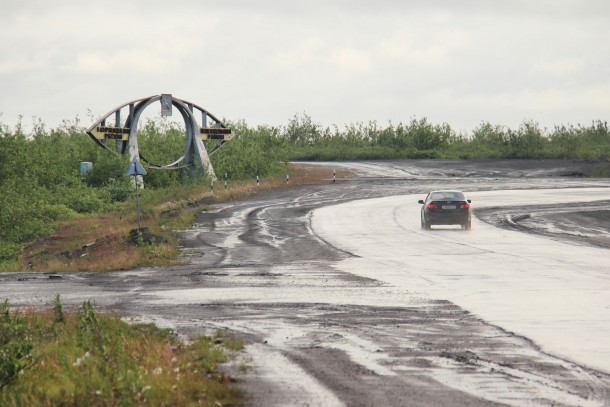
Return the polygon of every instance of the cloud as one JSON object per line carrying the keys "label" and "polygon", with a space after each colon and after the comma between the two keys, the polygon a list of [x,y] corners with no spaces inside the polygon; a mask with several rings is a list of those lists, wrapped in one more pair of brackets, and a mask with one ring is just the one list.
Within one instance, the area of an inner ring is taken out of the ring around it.
{"label": "cloud", "polygon": [[533,68],[540,73],[545,74],[562,77],[575,75],[583,72],[586,67],[586,62],[580,58],[571,57],[569,58],[564,58],[546,59],[533,64]]}
{"label": "cloud", "polygon": [[78,55],[74,64],[64,66],[67,71],[82,74],[100,74],[111,73],[120,71],[125,72],[145,74],[158,74],[169,73],[176,63],[169,58],[163,56],[156,52],[148,52],[144,50],[135,49],[130,51],[123,51],[111,53],[93,52],[85,52]]}
{"label": "cloud", "polygon": [[414,39],[412,34],[407,33],[403,33],[393,37],[382,42],[379,47],[379,54],[385,58],[414,65],[420,67],[434,67],[441,66],[447,63],[449,59],[452,47],[450,44],[445,44],[441,42],[428,40],[425,42],[419,42]]}
{"label": "cloud", "polygon": [[7,56],[0,61],[0,75],[9,74],[18,72],[22,72],[33,68],[38,66],[38,63],[31,59],[26,59],[21,56],[17,57]]}
{"label": "cloud", "polygon": [[340,73],[351,74],[363,74],[371,72],[373,65],[373,61],[368,51],[351,48],[340,48],[332,51],[328,57],[330,62]]}
{"label": "cloud", "polygon": [[543,111],[549,112],[584,111],[589,110],[593,111],[610,110],[610,84],[604,84],[584,87],[577,86],[569,87],[552,87],[540,89],[529,88],[509,90],[498,92],[473,92],[461,94],[451,90],[441,90],[431,93],[427,99],[429,102],[434,101],[440,105],[456,108],[461,108],[465,106],[474,111],[484,111],[495,110],[499,112],[529,112],[531,116]]}
{"label": "cloud", "polygon": [[60,0],[55,2],[6,0],[0,18],[0,86],[12,103],[1,106],[2,120],[10,122],[20,114],[48,119],[50,126],[87,109],[104,112],[121,102],[164,91],[205,106],[220,116],[245,118],[251,124],[283,124],[292,114],[304,111],[325,124],[372,120],[399,122],[416,114],[467,129],[483,120],[508,121],[533,115],[551,120],[582,121],[586,118],[607,118],[610,89],[610,44],[602,40],[610,36],[610,3],[599,0],[517,0],[509,2],[439,0],[432,2],[388,0],[314,0],[305,2],[226,0],[182,0],[170,4],[159,0],[128,2],[114,0],[91,2]]}
{"label": "cloud", "polygon": [[318,63],[322,60],[321,55],[327,52],[328,47],[322,39],[318,37],[312,37],[301,41],[300,43],[286,51],[281,51],[274,54],[270,59],[271,65],[277,68],[290,71],[299,69],[310,64]]}
{"label": "cloud", "polygon": [[333,71],[343,74],[364,74],[371,71],[373,63],[370,53],[366,50],[349,47],[343,47],[330,44],[318,37],[313,37],[305,40],[288,51],[282,51],[277,53],[270,58],[270,65],[275,68],[286,72],[295,71],[301,72],[314,67],[317,71],[321,68],[326,69],[329,75]]}
{"label": "cloud", "polygon": [[154,75],[169,75],[188,63],[188,58],[197,53],[203,53],[205,48],[205,41],[198,42],[195,37],[176,33],[169,30],[165,32],[158,32],[148,37],[140,35],[129,37],[113,46],[105,47],[99,45],[90,49],[79,49],[76,55],[65,63],[61,65],[61,69],[68,72],[87,75],[106,74],[137,74],[149,76]]}
{"label": "cloud", "polygon": [[554,110],[585,109],[605,109],[610,111],[610,85],[606,84],[598,84],[600,85],[583,87],[579,86],[574,87],[552,88],[541,90],[524,90],[519,93],[516,103],[520,103],[534,110]]}

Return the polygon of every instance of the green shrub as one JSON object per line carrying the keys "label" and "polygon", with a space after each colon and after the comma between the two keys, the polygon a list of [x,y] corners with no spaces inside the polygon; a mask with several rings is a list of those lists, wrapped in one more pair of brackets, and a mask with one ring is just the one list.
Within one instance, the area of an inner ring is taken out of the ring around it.
{"label": "green shrub", "polygon": [[0,307],[1,328],[0,331],[0,389],[7,385],[16,379],[19,374],[31,363],[33,358],[32,353],[33,346],[30,338],[28,334],[28,328],[26,320],[18,314],[11,315],[7,299]]}
{"label": "green shrub", "polygon": [[[525,121],[516,130],[483,122],[469,134],[456,134],[448,124],[432,124],[425,118],[412,118],[404,123],[381,125],[376,122],[346,124],[343,129],[334,125],[326,128],[305,114],[293,116],[284,127],[262,126],[250,127],[244,121],[226,122],[237,134],[236,138],[210,156],[219,179],[242,180],[281,175],[285,172],[285,162],[292,160],[361,160],[427,158],[457,159],[506,158],[533,158],[608,159],[610,155],[610,132],[607,122],[597,121],[588,126],[561,125],[549,131],[532,122]],[[35,122],[31,134],[25,134],[20,122],[13,130],[0,122],[0,251],[0,262],[13,259],[22,244],[50,232],[58,220],[74,216],[114,209],[135,195],[132,180],[126,175],[129,164],[129,154],[119,155],[101,148],[86,135],[77,120],[64,122],[56,129],[47,130],[41,121]],[[146,121],[139,131],[139,142],[142,154],[149,161],[158,164],[172,163],[184,153],[185,131],[175,124],[158,119]],[[197,167],[180,171],[150,170],[145,178],[146,198],[151,202],[159,202],[151,194],[165,197],[182,187],[210,185],[209,178],[195,176],[204,170]],[[94,167],[88,175],[80,176],[79,167],[82,161],[91,161]]]}
{"label": "green shrub", "polygon": [[63,205],[64,205],[78,213],[94,213],[103,209],[105,205],[104,200],[99,196],[103,196],[103,189],[101,192],[93,188],[89,188],[82,186],[84,187],[70,188],[64,188],[59,197]]}
{"label": "green shrub", "polygon": [[[5,266],[3,263],[8,263],[16,258],[18,253],[21,248],[21,245],[8,241],[4,241],[0,239],[0,265]],[[5,267],[0,267],[1,269]]]}
{"label": "green shrub", "polygon": [[111,202],[122,202],[126,201],[134,195],[135,191],[133,180],[127,177],[122,177],[118,179],[109,178],[103,186],[103,188],[108,194],[108,196]]}

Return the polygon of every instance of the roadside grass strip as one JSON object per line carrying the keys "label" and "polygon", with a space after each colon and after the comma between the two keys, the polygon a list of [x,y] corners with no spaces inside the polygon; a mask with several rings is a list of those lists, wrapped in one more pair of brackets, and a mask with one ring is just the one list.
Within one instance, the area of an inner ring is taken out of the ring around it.
{"label": "roadside grass strip", "polygon": [[[18,260],[11,264],[0,264],[0,271],[27,271],[52,273],[85,271],[96,272],[127,270],[143,266],[159,267],[178,264],[179,242],[173,231],[188,229],[198,214],[214,203],[226,202],[248,198],[264,191],[314,184],[331,183],[332,169],[315,165],[291,164],[285,169],[290,176],[290,182],[286,183],[284,175],[261,179],[259,186],[254,180],[233,182],[227,188],[221,187],[212,190],[207,186],[177,186],[160,189],[144,189],[141,196],[142,212],[141,216],[142,224],[151,239],[129,240],[130,233],[137,225],[136,203],[131,201],[121,203],[118,210],[67,219],[61,222],[52,233],[35,239],[22,250]],[[350,173],[340,170],[337,175],[343,178]]]}
{"label": "roadside grass strip", "polygon": [[152,324],[127,324],[118,316],[98,313],[90,301],[85,302],[76,312],[64,312],[58,295],[52,311],[43,312],[11,311],[7,300],[0,307],[0,406],[52,405],[73,406],[238,406],[244,404],[244,393],[232,385],[232,379],[219,371],[218,365],[236,357],[243,347],[242,343],[217,333],[211,336],[199,336],[187,344],[176,338],[170,330],[157,328]]}

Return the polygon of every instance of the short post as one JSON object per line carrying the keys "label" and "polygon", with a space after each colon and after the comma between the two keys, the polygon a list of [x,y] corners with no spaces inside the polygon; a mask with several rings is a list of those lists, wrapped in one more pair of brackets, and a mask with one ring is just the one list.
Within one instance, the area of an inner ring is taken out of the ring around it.
{"label": "short post", "polygon": [[86,182],[88,175],[91,173],[93,164],[92,162],[81,162],[80,165],[80,169],[81,179],[85,182]]}
{"label": "short post", "polygon": [[136,156],[130,164],[127,174],[129,176],[133,176],[134,180],[136,196],[136,201],[138,217],[138,229],[141,229],[141,218],[139,202],[139,182],[138,177],[148,174],[139,161]]}
{"label": "short post", "polygon": [[288,186],[289,182],[289,176],[287,173],[286,178],[286,183]]}
{"label": "short post", "polygon": [[89,175],[92,170],[93,166],[93,163],[91,162],[81,162],[80,165],[80,173],[82,177],[85,177]]}
{"label": "short post", "polygon": [[334,168],[333,171],[333,181],[331,182],[336,183],[336,172]]}
{"label": "short post", "polygon": [[141,229],[141,215],[139,203],[138,183],[137,178],[137,174],[134,178],[135,182],[136,199],[137,209],[138,229]]}
{"label": "short post", "polygon": [[227,188],[227,172],[225,172],[224,177],[224,187],[226,191]]}
{"label": "short post", "polygon": [[257,174],[256,178],[257,188],[259,187],[259,177]]}

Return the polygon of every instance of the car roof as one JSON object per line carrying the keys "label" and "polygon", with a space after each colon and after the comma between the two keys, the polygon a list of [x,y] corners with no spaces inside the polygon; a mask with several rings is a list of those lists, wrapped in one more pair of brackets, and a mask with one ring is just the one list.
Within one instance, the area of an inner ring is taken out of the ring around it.
{"label": "car roof", "polygon": [[437,190],[433,191],[430,191],[430,193],[463,193],[462,191],[458,190]]}

